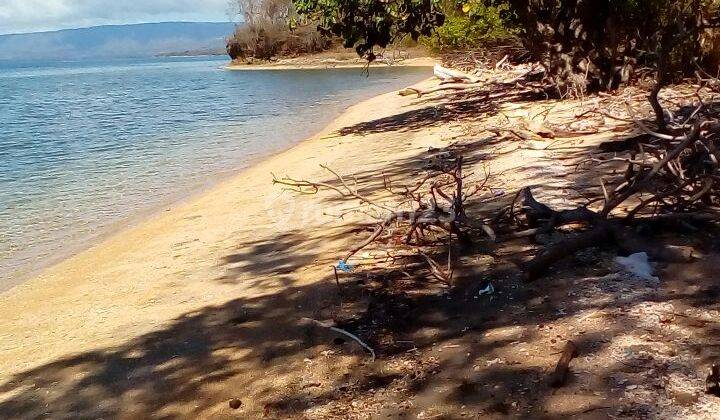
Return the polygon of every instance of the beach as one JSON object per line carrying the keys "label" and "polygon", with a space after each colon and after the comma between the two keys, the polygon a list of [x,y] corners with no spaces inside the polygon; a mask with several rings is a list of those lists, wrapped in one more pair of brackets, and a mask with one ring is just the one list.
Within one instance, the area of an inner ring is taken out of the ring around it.
{"label": "beach", "polygon": [[[84,375],[96,373],[90,365],[100,362],[74,358],[80,355],[104,356],[155,333],[173,327],[200,312],[224,307],[240,298],[249,301],[265,296],[326,281],[342,252],[356,238],[332,216],[305,218],[297,207],[328,213],[339,212],[344,203],[323,201],[324,193],[314,196],[295,196],[273,186],[271,173],[292,175],[303,178],[324,179],[329,175],[318,166],[325,163],[341,173],[378,170],[389,163],[414,156],[441,142],[443,127],[435,127],[420,134],[416,131],[396,132],[391,135],[350,133],[338,136],[338,130],[413,109],[413,100],[391,92],[353,106],[316,136],[255,165],[198,197],[165,210],[136,226],[120,232],[99,244],[52,267],[33,279],[0,295],[0,383],[12,383],[14,387],[3,386],[0,402],[26,392],[48,393],[45,398],[57,404],[50,412],[67,411],[73,388]],[[141,413],[148,408],[144,398],[135,398],[131,392],[111,396],[99,383],[96,397],[125,413]],[[216,349],[206,348],[193,357],[203,358],[202,352],[228,352],[228,363],[259,363],[252,348]],[[51,384],[23,383],[23,378],[40,369],[48,379],[56,372]],[[226,408],[225,397],[215,400],[195,413],[213,413]],[[176,409],[189,413],[195,403],[179,402]],[[41,404],[26,413],[41,413],[44,408]],[[157,364],[174,363],[170,356]],[[118,377],[105,379],[111,382],[128,380]]]}
{"label": "beach", "polygon": [[[232,72],[219,68],[228,62],[222,57],[105,60],[42,64],[5,61],[0,72],[0,106],[10,111],[0,114],[0,153],[5,164],[0,166],[0,293],[64,259],[178,201],[201,192],[267,156],[287,148],[319,132],[349,106],[390,90],[396,90],[431,76],[431,68],[378,68],[368,77],[359,69]],[[17,91],[32,91],[34,95],[16,95]]]}
{"label": "beach", "polygon": [[[297,419],[441,418],[679,418],[716,419],[720,400],[703,391],[709,364],[717,357],[718,286],[713,275],[720,257],[714,250],[691,262],[656,265],[656,279],[639,278],[619,269],[616,249],[599,245],[553,265],[544,278],[528,283],[523,264],[550,242],[575,235],[563,229],[531,238],[498,230],[496,239],[480,232],[457,258],[451,285],[433,278],[426,262],[395,257],[404,250],[401,240],[369,246],[349,260],[350,267],[338,263],[350,248],[367,239],[378,223],[351,211],[369,209],[329,189],[303,195],[272,183],[275,176],[340,185],[328,168],[342,176],[356,194],[378,203],[397,205],[395,192],[414,185],[449,159],[462,162],[464,191],[477,186],[479,194],[465,201],[468,219],[488,222],[512,207],[526,186],[538,201],[554,209],[575,209],[598,178],[612,175],[613,167],[586,163],[603,144],[638,135],[635,123],[597,115],[583,120],[577,116],[609,97],[555,101],[512,84],[477,83],[470,90],[402,96],[392,91],[352,106],[312,138],[259,162],[200,195],[176,204],[43,272],[0,296],[0,418],[250,418]],[[576,351],[559,387],[549,381],[570,343]],[[440,86],[431,78],[413,86],[421,90]],[[692,96],[672,91],[663,99],[680,101]],[[491,71],[493,77],[515,78],[507,70]],[[542,114],[542,128],[529,123]]]}

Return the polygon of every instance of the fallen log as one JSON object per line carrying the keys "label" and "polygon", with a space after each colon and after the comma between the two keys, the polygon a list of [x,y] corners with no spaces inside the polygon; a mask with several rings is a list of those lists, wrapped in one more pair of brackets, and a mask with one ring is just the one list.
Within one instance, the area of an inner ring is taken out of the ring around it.
{"label": "fallen log", "polygon": [[553,264],[578,252],[588,248],[614,243],[624,252],[631,254],[639,252],[646,252],[650,258],[656,261],[671,262],[689,262],[693,260],[695,251],[692,247],[666,245],[644,241],[635,234],[631,228],[625,225],[619,220],[609,220],[586,208],[582,207],[576,209],[556,211],[536,200],[533,196],[530,188],[526,188],[522,191],[523,197],[523,209],[529,222],[534,225],[540,225],[543,232],[547,232],[558,226],[576,223],[588,225],[589,230],[549,246],[530,261],[524,264],[525,280],[529,282],[536,280],[547,272]]}
{"label": "fallen log", "polygon": [[536,280],[547,272],[553,264],[579,251],[608,242],[611,237],[611,232],[609,228],[605,227],[599,227],[583,233],[575,237],[564,240],[546,249],[529,262],[524,265],[525,277],[525,281],[530,282]]}
{"label": "fallen log", "polygon": [[548,221],[553,227],[558,226],[575,223],[591,223],[598,219],[598,215],[585,207],[579,207],[575,209],[558,211],[552,209],[546,205],[537,201],[532,194],[531,188],[527,187],[521,191],[523,198],[523,209],[530,223],[535,224],[542,220]]}
{"label": "fallen log", "polygon": [[444,67],[438,64],[435,64],[434,69],[434,75],[441,80],[467,80],[474,83],[479,79],[462,72]]}

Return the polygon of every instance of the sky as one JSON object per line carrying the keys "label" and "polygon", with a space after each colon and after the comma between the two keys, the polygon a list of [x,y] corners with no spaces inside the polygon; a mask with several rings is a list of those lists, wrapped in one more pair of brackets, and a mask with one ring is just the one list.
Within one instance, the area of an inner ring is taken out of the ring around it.
{"label": "sky", "polygon": [[33,32],[111,24],[120,24],[175,21],[226,22],[231,20],[232,8],[230,4],[231,0],[0,0],[0,34]]}

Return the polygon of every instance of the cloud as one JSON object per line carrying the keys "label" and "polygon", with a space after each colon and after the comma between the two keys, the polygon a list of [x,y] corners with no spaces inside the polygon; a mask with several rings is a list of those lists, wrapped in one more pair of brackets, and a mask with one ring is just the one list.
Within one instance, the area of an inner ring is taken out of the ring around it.
{"label": "cloud", "polygon": [[168,21],[230,21],[230,0],[0,0],[0,34],[6,33],[29,32],[100,25]]}

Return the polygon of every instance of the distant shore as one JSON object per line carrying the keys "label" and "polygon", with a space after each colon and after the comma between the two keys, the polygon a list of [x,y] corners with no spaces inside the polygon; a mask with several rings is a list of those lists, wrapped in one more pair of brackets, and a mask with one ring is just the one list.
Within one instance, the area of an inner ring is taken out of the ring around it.
{"label": "distant shore", "polygon": [[[264,62],[260,64],[243,64],[233,63],[226,66],[226,70],[237,71],[269,70],[318,69],[353,68],[364,68],[368,66],[367,61],[353,60],[335,60],[331,59],[314,61],[305,59],[287,59],[272,63]],[[392,63],[381,61],[370,63],[370,68],[381,67],[431,67],[435,64],[436,60],[430,57],[422,57],[396,61]]]}
{"label": "distant shore", "polygon": [[[352,51],[340,50],[288,58],[281,58],[275,61],[261,61],[249,63],[236,60],[224,67],[228,70],[238,71],[255,70],[278,70],[311,69],[356,68],[364,68],[369,66],[367,60],[359,57]],[[438,60],[429,56],[423,51],[414,50],[405,54],[401,54],[396,58],[381,58],[369,64],[370,67],[432,67]]]}

